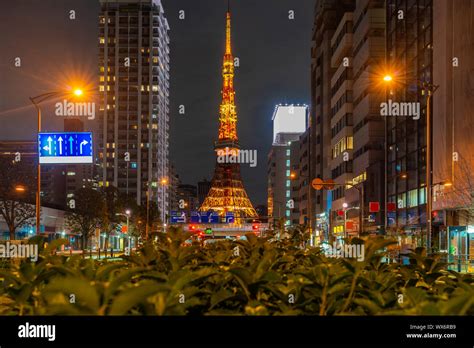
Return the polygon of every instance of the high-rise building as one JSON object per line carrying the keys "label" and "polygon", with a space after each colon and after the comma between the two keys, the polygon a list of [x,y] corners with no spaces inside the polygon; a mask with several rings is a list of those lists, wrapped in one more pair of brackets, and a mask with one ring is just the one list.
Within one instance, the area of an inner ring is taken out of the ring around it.
{"label": "high-rise building", "polygon": [[[201,211],[213,211],[218,213],[221,217],[228,213],[233,213],[235,218],[235,223],[243,223],[248,218],[256,218],[257,214],[244,188],[240,171],[240,163],[232,163],[236,160],[229,161],[225,160],[231,157],[236,159],[241,152],[237,134],[237,113],[235,103],[234,78],[234,58],[232,53],[231,34],[231,14],[229,9],[226,16],[226,43],[222,71],[223,82],[222,95],[222,102],[220,107],[220,111],[218,139],[215,144],[216,158],[216,166],[209,193],[200,208]],[[220,157],[224,161],[219,161]]]}
{"label": "high-rise building", "polygon": [[[331,117],[333,110],[331,81],[337,69],[333,68],[332,61],[333,54],[332,47],[332,39],[337,28],[345,13],[354,11],[355,2],[352,0],[317,0],[315,6],[315,18],[313,30],[311,55],[312,59],[311,68],[311,117],[309,138],[310,144],[309,170],[308,177],[327,179],[332,177],[331,163],[332,159],[332,136]],[[308,203],[311,202],[311,215],[310,220],[314,228],[319,221],[326,221],[321,236],[328,235],[328,223],[330,219],[332,204],[332,191],[324,190],[318,191],[310,190],[308,196]],[[338,105],[344,104],[341,100]]]}
{"label": "high-rise building", "polygon": [[99,18],[99,85],[101,100],[99,115],[99,134],[98,138],[99,156],[99,185],[105,186],[114,185],[121,192],[134,197],[139,204],[145,201],[149,189],[149,199],[157,203],[161,213],[162,222],[166,219],[169,209],[169,199],[168,195],[169,179],[168,145],[169,141],[169,26],[160,0],[100,0],[101,10]]}
{"label": "high-rise building", "polygon": [[449,251],[453,262],[456,257],[464,262],[460,265],[465,266],[474,254],[474,147],[473,139],[474,129],[474,118],[472,114],[474,107],[473,83],[474,79],[474,39],[473,24],[474,2],[467,0],[458,0],[454,1],[433,1],[433,83],[439,87],[433,96],[433,112],[432,116],[433,132],[432,140],[433,168],[433,189],[432,244],[436,249]]}
{"label": "high-rise building", "polygon": [[307,187],[308,178],[303,173],[300,166],[301,158],[300,136],[307,130],[308,116],[308,109],[306,105],[277,105],[272,118],[274,135],[272,147],[268,156],[268,167],[267,171],[268,185],[268,210],[269,222],[273,224],[280,219],[284,219],[286,225],[290,225],[302,223],[307,223],[308,221],[300,222],[300,210],[299,206],[301,189]]}
{"label": "high-rise building", "polygon": [[[387,142],[386,149],[387,187],[387,233],[396,234],[402,238],[401,243],[412,247],[425,245],[427,220],[426,212],[427,196],[427,129],[426,125],[427,99],[427,92],[420,85],[424,83],[433,83],[433,6],[431,0],[415,1],[401,0],[403,1],[388,0],[387,5],[387,62],[388,68],[394,75],[396,82],[387,93],[387,98],[395,102],[416,103],[420,106],[420,114],[418,118],[412,117],[386,117],[386,136]],[[398,19],[403,13],[403,20]]]}
{"label": "high-rise building", "polygon": [[[374,83],[374,78],[380,71],[385,62],[385,1],[375,0],[357,1],[353,10],[345,12],[331,38],[331,68],[334,69],[330,83],[331,110],[330,114],[331,140],[331,156],[328,162],[331,170],[331,178],[338,184],[352,184],[347,186],[336,186],[332,193],[332,212],[342,210],[346,204],[347,218],[350,222],[346,228],[348,234],[361,232],[360,219],[362,211],[364,214],[363,232],[374,232],[383,228],[383,216],[381,212],[375,212],[368,218],[369,202],[376,202],[382,207],[384,199],[384,148],[385,144],[384,121],[380,114],[380,105],[385,99],[384,90]],[[345,231],[342,222],[333,224],[333,233]],[[362,203],[364,210],[360,211]]]}

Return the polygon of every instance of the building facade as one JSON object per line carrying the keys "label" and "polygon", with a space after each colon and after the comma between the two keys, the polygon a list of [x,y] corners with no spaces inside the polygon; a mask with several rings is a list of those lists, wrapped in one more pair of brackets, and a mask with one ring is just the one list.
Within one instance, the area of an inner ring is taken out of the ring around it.
{"label": "building facade", "polygon": [[433,189],[432,244],[436,249],[448,252],[450,262],[454,262],[455,270],[474,272],[471,260],[474,254],[474,146],[472,138],[474,131],[474,119],[472,115],[474,108],[474,36],[472,14],[474,10],[474,2],[466,0],[449,1],[433,1],[433,81],[438,88],[433,97],[433,134],[432,138],[433,168]]}
{"label": "building facade", "polygon": [[[315,16],[312,39],[311,59],[311,80],[310,143],[309,178],[321,178],[325,180],[332,178],[331,164],[332,160],[332,141],[331,116],[333,111],[332,104],[332,90],[331,81],[337,69],[333,67],[332,58],[333,54],[331,42],[335,32],[345,13],[353,12],[355,3],[353,0],[348,1],[338,0],[318,0],[315,4]],[[324,190],[309,190],[308,203],[311,207],[311,218],[312,226],[323,239],[329,237],[332,208],[332,191]],[[337,99],[338,105],[347,104]],[[342,92],[347,98],[347,91]],[[340,118],[346,117],[341,113]]]}
{"label": "building facade", "polygon": [[[387,98],[392,101],[415,103],[420,106],[420,113],[419,118],[411,117],[386,117],[386,135],[387,205],[391,205],[393,209],[387,209],[387,217],[386,222],[388,234],[395,234],[400,240],[400,244],[412,247],[425,245],[427,220],[426,212],[427,194],[427,127],[426,119],[427,105],[427,94],[419,85],[423,83],[432,83],[433,69],[433,4],[432,0],[414,1],[398,1],[388,0],[387,5],[387,64],[396,81],[387,92]],[[399,19],[399,15],[403,15],[403,20]]]}
{"label": "building facade", "polygon": [[160,0],[141,1],[137,0],[122,1],[114,0],[100,0],[101,12],[99,18],[99,74],[101,103],[99,110],[99,134],[98,138],[99,150],[99,166],[98,181],[101,186],[114,185],[121,192],[134,197],[139,205],[145,201],[149,189],[149,199],[157,203],[161,213],[162,222],[166,220],[169,210],[169,155],[169,38],[168,33],[170,29]]}
{"label": "building facade", "polygon": [[[41,167],[41,204],[42,206],[46,205],[55,208],[64,209],[66,205],[66,165],[47,165],[43,164]],[[27,168],[31,168],[35,172],[27,174],[29,177],[34,176],[36,179],[36,167],[38,163],[38,146],[37,142],[31,141],[0,141],[0,157],[10,158],[14,162],[18,155],[20,160],[27,164]]]}
{"label": "building facade", "polygon": [[300,200],[301,202],[300,191],[304,191],[309,180],[304,171],[300,171],[300,161],[302,157],[301,152],[308,154],[308,149],[300,147],[300,136],[307,131],[308,117],[308,107],[305,105],[280,105],[276,106],[272,119],[273,123],[273,142],[272,147],[268,156],[267,169],[268,215],[270,224],[274,224],[281,219],[286,226],[309,223],[307,219],[301,220]]}

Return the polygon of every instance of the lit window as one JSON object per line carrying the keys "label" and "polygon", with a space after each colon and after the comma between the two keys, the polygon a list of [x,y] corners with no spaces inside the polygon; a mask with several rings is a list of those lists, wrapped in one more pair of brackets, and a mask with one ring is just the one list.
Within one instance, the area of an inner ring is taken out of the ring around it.
{"label": "lit window", "polygon": [[290,180],[286,180],[286,187],[290,187],[291,183],[291,181]]}
{"label": "lit window", "polygon": [[287,160],[286,162],[286,166],[289,167],[290,167],[290,160]]}
{"label": "lit window", "polygon": [[74,176],[77,174],[74,172],[67,172],[67,175],[70,176]]}
{"label": "lit window", "polygon": [[407,202],[408,207],[414,207],[418,205],[418,191],[419,190],[415,189],[408,192],[408,204]]}
{"label": "lit window", "polygon": [[289,149],[286,150],[286,155],[289,156],[290,156],[291,152],[291,150]]}
{"label": "lit window", "polygon": [[291,214],[290,210],[286,210],[286,217],[290,217],[290,213]]}
{"label": "lit window", "polygon": [[289,198],[290,198],[291,194],[290,190],[287,190],[286,193],[286,197]]}
{"label": "lit window", "polygon": [[286,176],[289,177],[290,177],[291,173],[291,171],[290,170],[286,170]]}
{"label": "lit window", "polygon": [[133,169],[137,169],[137,163],[136,162],[132,162],[131,164],[131,168]]}
{"label": "lit window", "polygon": [[419,205],[426,204],[426,187],[419,189]]}
{"label": "lit window", "polygon": [[102,92],[104,91],[104,86],[102,85],[99,86],[99,91]]}
{"label": "lit window", "polygon": [[99,42],[100,40],[100,44],[104,44],[105,42],[105,41],[104,37],[100,37]]}
{"label": "lit window", "polygon": [[347,149],[353,149],[353,138],[354,137],[351,136],[347,137]]}
{"label": "lit window", "polygon": [[153,85],[152,87],[152,91],[157,92],[158,92],[158,86],[157,85]]}

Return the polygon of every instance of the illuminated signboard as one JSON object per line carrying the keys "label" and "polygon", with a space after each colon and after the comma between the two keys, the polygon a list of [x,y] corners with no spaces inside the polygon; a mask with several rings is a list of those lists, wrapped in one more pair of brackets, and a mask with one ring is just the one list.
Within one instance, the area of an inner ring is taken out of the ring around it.
{"label": "illuminated signboard", "polygon": [[40,164],[89,164],[93,163],[93,155],[92,132],[69,132],[65,133],[38,133],[38,151]]}

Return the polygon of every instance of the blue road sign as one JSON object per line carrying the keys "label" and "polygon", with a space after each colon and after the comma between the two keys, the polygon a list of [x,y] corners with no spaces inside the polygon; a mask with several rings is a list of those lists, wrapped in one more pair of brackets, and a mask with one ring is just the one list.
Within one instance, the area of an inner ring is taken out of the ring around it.
{"label": "blue road sign", "polygon": [[235,217],[233,212],[226,212],[225,218],[225,222],[228,223],[234,223],[235,221]]}
{"label": "blue road sign", "polygon": [[191,223],[200,223],[201,221],[199,212],[195,211],[194,211],[192,212],[191,213],[191,217],[190,219]]}
{"label": "blue road sign", "polygon": [[190,219],[191,223],[210,223],[215,224],[220,223],[220,218],[218,213],[209,211],[210,212],[202,212],[194,211],[190,213],[192,214]]}
{"label": "blue road sign", "polygon": [[186,216],[184,212],[171,211],[171,219],[170,223],[173,224],[186,223]]}
{"label": "blue road sign", "polygon": [[81,163],[93,163],[92,132],[82,132],[66,133],[38,133],[38,146],[39,162],[42,164],[58,164]]}

